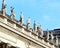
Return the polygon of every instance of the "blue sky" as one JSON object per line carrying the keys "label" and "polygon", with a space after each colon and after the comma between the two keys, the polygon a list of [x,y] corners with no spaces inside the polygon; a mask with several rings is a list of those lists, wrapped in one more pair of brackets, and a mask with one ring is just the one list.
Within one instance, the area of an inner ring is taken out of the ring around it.
{"label": "blue sky", "polygon": [[[29,26],[33,27],[34,20],[35,20],[37,25],[42,25],[43,30],[46,30],[48,27],[49,30],[57,28],[60,28],[60,0],[5,0],[7,5],[7,9],[6,10],[8,11],[6,11],[10,16],[10,8],[12,5],[15,9],[16,19],[19,20],[21,10],[23,12],[24,16],[24,24],[26,24],[26,21],[29,16],[31,19],[31,25]],[[2,5],[1,7],[2,3],[2,0],[0,0],[0,11],[1,9]]]}

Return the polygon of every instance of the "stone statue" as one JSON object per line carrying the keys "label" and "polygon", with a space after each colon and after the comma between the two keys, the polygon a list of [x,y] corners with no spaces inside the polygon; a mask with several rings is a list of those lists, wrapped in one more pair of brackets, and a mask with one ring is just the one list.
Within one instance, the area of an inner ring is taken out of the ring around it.
{"label": "stone statue", "polygon": [[47,40],[48,40],[52,42],[53,42],[54,37],[52,33],[53,32],[49,32],[47,29]]}
{"label": "stone statue", "polygon": [[39,26],[37,28],[38,36],[38,38],[41,34]]}
{"label": "stone statue", "polygon": [[56,35],[56,45],[58,45],[58,37]]}
{"label": "stone statue", "polygon": [[15,17],[14,9],[15,8],[11,7],[11,18],[14,19]]}
{"label": "stone statue", "polygon": [[27,24],[30,24],[30,17],[28,17]]}
{"label": "stone statue", "polygon": [[49,32],[47,28],[47,36],[46,37],[48,41],[49,39]]}
{"label": "stone statue", "polygon": [[43,36],[43,29],[42,31],[41,25],[37,27],[38,36]]}
{"label": "stone statue", "polygon": [[2,13],[4,17],[6,14],[6,7],[5,0],[3,0],[2,3]]}
{"label": "stone statue", "polygon": [[40,24],[39,29],[41,33],[41,36],[43,36],[43,30],[41,26]]}
{"label": "stone statue", "polygon": [[37,26],[35,20],[34,23],[34,31],[37,31]]}
{"label": "stone statue", "polygon": [[51,41],[53,41],[54,37],[51,31]]}
{"label": "stone statue", "polygon": [[2,9],[6,8],[5,0],[3,0],[2,3]]}
{"label": "stone statue", "polygon": [[21,11],[20,16],[20,21],[21,25],[23,22],[24,16],[23,18],[23,13]]}
{"label": "stone statue", "polygon": [[30,29],[30,17],[28,17],[27,24],[27,29]]}

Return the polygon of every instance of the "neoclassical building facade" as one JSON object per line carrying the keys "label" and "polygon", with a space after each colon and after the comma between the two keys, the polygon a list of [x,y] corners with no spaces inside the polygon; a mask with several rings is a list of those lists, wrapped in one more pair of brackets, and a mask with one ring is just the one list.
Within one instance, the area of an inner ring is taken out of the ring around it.
{"label": "neoclassical building facade", "polygon": [[[30,27],[30,17],[27,19],[27,22],[26,25],[25,24],[23,24],[23,19],[24,19],[23,13],[21,12],[21,14],[20,14],[20,20],[19,21],[15,19],[15,13],[14,13],[14,8],[13,7],[11,7],[11,15],[9,15],[6,13],[6,4],[5,4],[5,0],[2,0],[2,8],[0,12],[0,48],[56,48],[57,47],[57,40],[55,40],[56,42],[53,42],[54,40],[53,38],[54,36],[52,34],[50,34],[51,35],[51,38],[49,38],[48,34],[49,35],[48,31],[46,35],[44,34],[43,29],[41,28],[41,25],[39,26],[36,25],[36,22],[34,21],[34,26],[33,26],[34,28],[33,29]],[[49,40],[50,39],[50,40]]]}

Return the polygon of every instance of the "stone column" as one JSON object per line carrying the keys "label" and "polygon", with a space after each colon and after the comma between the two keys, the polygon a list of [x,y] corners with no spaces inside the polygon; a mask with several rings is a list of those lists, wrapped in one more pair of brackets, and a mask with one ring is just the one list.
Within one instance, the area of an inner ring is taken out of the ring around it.
{"label": "stone column", "polygon": [[8,48],[8,44],[7,43],[1,42],[0,45],[1,48]]}

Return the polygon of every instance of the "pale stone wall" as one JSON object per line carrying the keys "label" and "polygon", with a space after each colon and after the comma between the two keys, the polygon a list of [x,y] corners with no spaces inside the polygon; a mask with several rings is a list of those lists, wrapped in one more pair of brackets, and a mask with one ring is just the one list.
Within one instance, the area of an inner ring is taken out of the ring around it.
{"label": "pale stone wall", "polygon": [[36,45],[38,44],[31,42],[33,41],[30,41],[27,39],[14,33],[13,32],[8,30],[1,26],[0,27],[0,40],[4,42],[9,43],[14,46],[17,46],[21,48],[28,48],[26,47],[34,48],[38,48],[36,47],[40,48],[44,48],[42,46]]}

